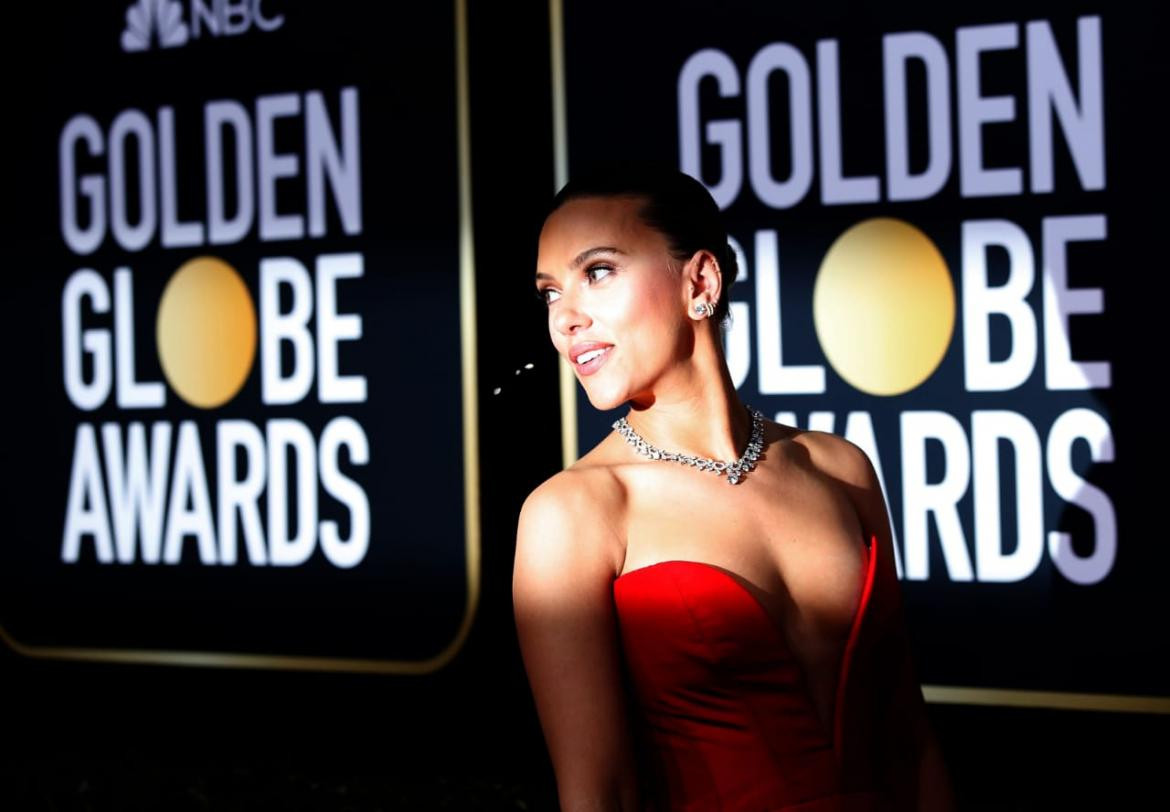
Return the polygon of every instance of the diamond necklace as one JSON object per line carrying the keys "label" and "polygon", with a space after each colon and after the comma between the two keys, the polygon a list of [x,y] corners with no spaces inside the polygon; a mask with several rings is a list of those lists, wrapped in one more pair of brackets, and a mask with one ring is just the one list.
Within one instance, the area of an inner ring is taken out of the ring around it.
{"label": "diamond necklace", "polygon": [[749,471],[753,470],[762,449],[764,418],[762,413],[748,405],[747,408],[752,420],[751,434],[747,448],[742,456],[734,462],[727,462],[662,450],[650,444],[633,429],[623,417],[611,424],[639,454],[654,460],[673,461],[694,467],[702,471],[711,471],[718,476],[726,473],[729,484],[734,485]]}

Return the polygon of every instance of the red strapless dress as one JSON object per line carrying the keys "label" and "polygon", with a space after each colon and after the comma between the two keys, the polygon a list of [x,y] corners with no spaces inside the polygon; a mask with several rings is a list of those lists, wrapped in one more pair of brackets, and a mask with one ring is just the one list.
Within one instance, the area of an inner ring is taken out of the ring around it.
{"label": "red strapless dress", "polygon": [[701,562],[670,560],[625,573],[614,581],[614,596],[634,714],[641,792],[647,810],[786,811],[815,812],[896,809],[888,777],[905,767],[907,703],[922,700],[910,665],[893,567],[878,567],[876,536],[868,543],[861,596],[840,667],[831,731],[824,728],[806,688],[802,671],[791,653],[782,630],[750,592],[727,571]]}

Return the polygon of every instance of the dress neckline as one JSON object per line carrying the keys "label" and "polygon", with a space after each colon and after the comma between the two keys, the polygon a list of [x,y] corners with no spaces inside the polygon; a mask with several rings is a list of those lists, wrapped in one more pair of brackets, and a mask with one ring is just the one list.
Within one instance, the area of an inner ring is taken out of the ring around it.
{"label": "dress neckline", "polygon": [[[615,583],[627,577],[663,566],[680,564],[687,565],[694,565],[707,568],[727,576],[738,586],[750,595],[751,593],[740,583],[729,576],[743,577],[715,564],[687,559],[666,559],[627,571],[613,578]],[[872,559],[873,550],[876,544],[876,534],[872,534],[869,540],[863,539],[866,548],[870,554],[868,558]],[[752,594],[753,599],[762,610],[764,608]],[[770,614],[765,610],[765,614],[771,619]]]}
{"label": "dress neckline", "polygon": [[[849,634],[838,671],[834,695],[833,718],[833,728],[830,733],[832,747],[836,751],[842,742],[843,707],[853,653],[856,647],[859,631],[867,611],[874,585],[878,547],[876,533],[872,533],[864,546],[867,550],[865,569],[861,594],[851,622]],[[614,586],[627,577],[675,565],[694,566],[719,575],[747,596],[777,635],[788,651],[792,651],[786,632],[754,594],[737,579],[738,575],[711,563],[685,559],[668,559],[631,570],[621,574],[614,579]],[[805,693],[811,706],[815,706],[805,680]]]}

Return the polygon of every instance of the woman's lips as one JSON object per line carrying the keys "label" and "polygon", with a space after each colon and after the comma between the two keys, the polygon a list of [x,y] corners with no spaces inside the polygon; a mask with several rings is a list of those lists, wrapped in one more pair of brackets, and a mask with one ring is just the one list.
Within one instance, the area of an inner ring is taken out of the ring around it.
{"label": "woman's lips", "polygon": [[588,351],[578,356],[593,355],[591,359],[583,363],[573,363],[579,374],[584,375],[590,375],[596,372],[606,361],[611,353],[613,346],[609,345]]}

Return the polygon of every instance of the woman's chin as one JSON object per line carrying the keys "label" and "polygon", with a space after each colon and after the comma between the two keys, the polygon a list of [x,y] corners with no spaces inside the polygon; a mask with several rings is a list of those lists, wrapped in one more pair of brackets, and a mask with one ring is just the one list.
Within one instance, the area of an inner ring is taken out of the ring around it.
{"label": "woman's chin", "polygon": [[611,392],[596,391],[595,389],[585,388],[585,392],[591,405],[596,409],[600,411],[608,411],[619,408],[626,402],[626,398]]}

